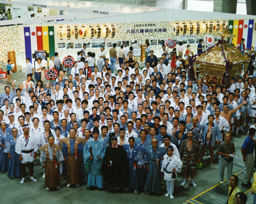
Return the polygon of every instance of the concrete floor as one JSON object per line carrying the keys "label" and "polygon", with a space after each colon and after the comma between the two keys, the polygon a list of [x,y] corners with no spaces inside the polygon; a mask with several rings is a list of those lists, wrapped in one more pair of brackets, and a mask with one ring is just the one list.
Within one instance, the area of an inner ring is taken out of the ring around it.
{"label": "concrete floor", "polygon": [[[37,164],[34,169],[34,177],[38,179],[37,183],[30,181],[28,176],[26,182],[22,185],[19,183],[20,179],[11,179],[7,177],[7,173],[0,173],[0,204],[18,203],[16,204],[24,203],[28,204],[63,203],[70,203],[74,204],[79,203],[98,204],[102,203],[106,204],[111,203],[111,204],[120,203],[164,203],[171,202],[176,204],[185,203],[221,204],[226,203],[228,190],[228,187],[225,182],[223,185],[218,184],[219,180],[218,173],[218,161],[215,159],[215,165],[210,166],[209,159],[206,155],[203,162],[204,168],[197,170],[196,174],[195,181],[198,186],[194,189],[188,182],[184,188],[179,186],[182,181],[182,175],[180,174],[176,182],[177,191],[174,200],[171,200],[163,195],[159,197],[154,195],[147,196],[143,191],[137,195],[133,194],[133,192],[113,193],[106,190],[100,191],[97,190],[93,191],[88,190],[85,184],[78,188],[66,188],[65,186],[66,182],[63,180],[61,189],[57,191],[46,191],[44,187],[44,179],[42,179],[42,168]],[[252,203],[253,197],[250,193],[249,189],[242,187],[241,182],[242,184],[243,163],[240,150],[242,144],[246,136],[247,135],[242,135],[238,136],[234,136],[232,141],[235,143],[237,159],[234,160],[233,174],[237,174],[240,180],[239,185],[244,193],[246,192],[248,199],[248,204]],[[25,74],[21,73],[14,73],[12,78],[17,80],[15,84],[17,85],[25,80]],[[3,93],[3,89],[6,84],[0,79],[0,87]]]}

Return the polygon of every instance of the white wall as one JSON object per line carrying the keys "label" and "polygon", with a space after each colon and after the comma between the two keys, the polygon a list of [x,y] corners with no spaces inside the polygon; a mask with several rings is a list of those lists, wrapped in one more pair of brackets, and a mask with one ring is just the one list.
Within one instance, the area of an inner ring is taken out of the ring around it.
{"label": "white wall", "polygon": [[42,12],[43,13],[37,13],[37,7],[34,7],[34,11],[28,11],[27,6],[22,6],[13,4],[11,8],[12,15],[12,19],[17,19],[19,15],[22,19],[26,18],[30,18],[33,13],[35,14],[35,17],[44,17],[44,15],[48,16],[49,14],[49,9],[43,8],[41,8]]}
{"label": "white wall", "polygon": [[246,15],[247,13],[246,3],[237,3],[237,7],[236,14]]}
{"label": "white wall", "polygon": [[183,0],[157,0],[156,3],[156,7],[166,8],[177,9],[183,9]]}
{"label": "white wall", "polygon": [[203,11],[208,12],[213,12],[213,6],[214,2],[212,1],[213,2],[207,1],[192,0],[188,0],[187,5],[187,10]]}

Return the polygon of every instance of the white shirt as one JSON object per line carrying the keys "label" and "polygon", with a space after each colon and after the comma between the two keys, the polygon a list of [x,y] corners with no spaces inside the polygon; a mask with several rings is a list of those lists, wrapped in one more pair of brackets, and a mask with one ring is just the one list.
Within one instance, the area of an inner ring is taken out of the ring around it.
{"label": "white shirt", "polygon": [[47,61],[44,59],[42,59],[41,65],[46,68],[47,66]]}
{"label": "white shirt", "polygon": [[54,63],[51,59],[49,62],[49,69],[51,69],[55,68]]}
{"label": "white shirt", "polygon": [[84,62],[78,62],[77,65],[78,71],[80,68],[84,68]]}
{"label": "white shirt", "polygon": [[[199,124],[202,125],[203,125],[208,121],[208,117],[210,114],[210,113],[207,109],[204,113],[203,111],[202,114],[200,121],[199,119]],[[197,111],[196,113],[195,117],[197,115]]]}
{"label": "white shirt", "polygon": [[126,137],[129,141],[130,136],[131,137],[137,138],[138,136],[138,134],[134,131],[132,130],[130,134],[129,133],[127,129],[125,133],[125,139]]}
{"label": "white shirt", "polygon": [[123,48],[123,49],[125,57],[127,57],[128,56],[129,48],[130,47],[127,47]]}
{"label": "white shirt", "polygon": [[[173,148],[173,154],[177,156],[179,158],[180,158],[180,154],[178,149],[175,144],[174,145],[171,141],[170,144],[170,146],[174,147]],[[165,148],[165,144],[163,143],[160,145],[158,146],[161,147]]]}
{"label": "white shirt", "polygon": [[[164,64],[160,64],[160,62],[157,66],[158,70],[159,71],[163,73],[166,67],[166,65]],[[161,70],[162,68],[162,72]],[[164,77],[164,76],[163,75],[163,77]]]}
{"label": "white shirt", "polygon": [[120,48],[117,52],[117,57],[122,58],[124,57],[124,50]]}
{"label": "white shirt", "polygon": [[[18,137],[16,144],[15,152],[20,155],[22,155],[23,159],[21,162],[22,163],[33,162],[34,160],[34,151],[35,153],[38,149],[36,139],[30,136],[29,136],[27,140],[26,140],[24,135],[23,134]],[[30,153],[23,153],[22,150],[34,150]]]}
{"label": "white shirt", "polygon": [[150,76],[154,71],[155,70],[151,67],[150,66],[148,70],[147,67],[144,67],[141,72],[143,75],[143,71],[146,70],[148,71],[147,76],[150,77]]}
{"label": "white shirt", "polygon": [[41,73],[42,70],[40,69],[38,72],[37,69],[38,69],[43,65],[39,64],[37,63],[39,62],[35,62],[35,68],[36,72]]}
{"label": "white shirt", "polygon": [[[124,144],[122,145],[129,145],[128,139],[125,137],[124,140]],[[121,136],[117,137],[117,144],[120,145],[120,137]]]}
{"label": "white shirt", "polygon": [[215,116],[214,123],[218,125],[220,131],[223,130],[227,132],[229,131],[230,127],[230,126],[228,122],[225,118],[220,115],[217,121]]}
{"label": "white shirt", "polygon": [[94,67],[95,63],[94,65],[95,58],[89,57],[87,57],[86,60],[88,63],[89,68],[90,67]]}
{"label": "white shirt", "polygon": [[97,53],[97,61],[99,61],[104,62],[104,58],[100,58],[100,56],[106,56],[106,52],[107,51],[103,50],[102,53],[100,49]]}
{"label": "white shirt", "polygon": [[31,124],[29,135],[34,136],[35,140],[36,138],[37,144],[39,147],[40,145],[40,135],[42,134],[43,130],[43,128],[38,125],[38,128],[36,128],[32,125]]}
{"label": "white shirt", "polygon": [[30,63],[26,63],[26,73],[28,74],[32,74],[33,65],[29,62]]}
{"label": "white shirt", "polygon": [[[167,133],[171,135],[172,135],[173,127],[172,123],[168,121],[167,122]],[[160,125],[163,125],[163,121],[162,122],[161,120]]]}
{"label": "white shirt", "polygon": [[165,171],[172,172],[175,167],[176,171],[180,171],[180,170],[182,166],[182,161],[175,155],[173,154],[170,158],[166,153],[164,156],[164,161],[163,159],[162,165],[161,172],[165,172],[164,175],[164,180],[168,181],[172,181],[176,179],[177,177],[177,172],[175,172],[176,176],[176,178],[172,178],[172,173],[168,173],[164,171],[165,169],[167,170]]}

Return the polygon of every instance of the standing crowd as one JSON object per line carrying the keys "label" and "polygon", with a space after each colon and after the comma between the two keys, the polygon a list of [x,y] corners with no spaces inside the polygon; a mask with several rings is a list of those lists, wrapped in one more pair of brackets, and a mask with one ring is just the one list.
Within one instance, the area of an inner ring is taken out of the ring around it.
{"label": "standing crowd", "polygon": [[[227,167],[227,177],[230,187],[230,192],[228,196],[228,203],[235,203],[236,199],[246,200],[244,194],[239,192],[237,176],[233,175],[233,161],[236,157],[232,136],[249,134],[241,147],[245,168],[242,185],[249,188],[253,185],[251,181],[256,160],[253,156],[256,124],[256,97],[255,88],[256,76],[250,76],[246,73],[232,78],[230,87],[207,85],[197,75],[196,68],[188,62],[191,56],[190,45],[185,52],[181,42],[176,49],[169,51],[163,44],[161,58],[157,58],[147,43],[145,67],[141,69],[133,54],[133,50],[123,46],[117,51],[115,43],[110,50],[110,60],[106,56],[106,52],[103,46],[96,55],[86,51],[86,45],[78,54],[77,59],[72,68],[63,71],[61,61],[56,52],[51,58],[48,68],[56,70],[60,73],[54,82],[42,81],[42,72],[47,69],[47,64],[42,64],[40,58],[36,61],[34,67],[27,58],[27,79],[16,88],[12,82],[12,87],[6,86],[0,97],[1,101],[0,120],[1,124],[0,133],[0,172],[8,171],[9,178],[21,178],[21,185],[25,182],[26,168],[28,168],[31,181],[38,181],[33,175],[33,167],[39,157],[46,189],[55,188],[59,189],[61,180],[66,179],[68,188],[72,185],[78,187],[83,183],[87,183],[88,188],[101,190],[106,187],[109,191],[133,190],[135,194],[143,191],[149,194],[153,193],[161,196],[163,186],[160,180],[165,179],[166,195],[172,199],[175,191],[176,179],[182,171],[183,181],[178,185],[185,186],[190,182],[196,188],[196,168],[201,168],[205,153],[209,155],[211,165],[214,165],[214,154],[219,155],[219,182],[224,183],[224,171]],[[32,79],[34,74],[36,80]],[[200,51],[202,46],[198,46]]]}

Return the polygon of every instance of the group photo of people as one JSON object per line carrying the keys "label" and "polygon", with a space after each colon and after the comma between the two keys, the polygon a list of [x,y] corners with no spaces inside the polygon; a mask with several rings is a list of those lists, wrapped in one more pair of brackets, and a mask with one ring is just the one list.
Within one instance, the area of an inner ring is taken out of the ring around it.
{"label": "group photo of people", "polygon": [[[1,100],[0,121],[0,171],[10,178],[18,178],[21,185],[29,180],[37,182],[34,172],[34,165],[41,165],[41,175],[45,182],[45,190],[61,189],[61,182],[66,180],[66,188],[85,186],[90,190],[100,190],[116,192],[132,191],[136,194],[144,192],[149,195],[164,195],[173,200],[178,186],[190,185],[195,188],[200,177],[196,169],[205,168],[202,161],[206,160],[212,165],[219,165],[219,183],[227,182],[229,186],[228,203],[235,203],[238,198],[246,204],[247,197],[238,186],[238,178],[233,172],[233,160],[237,158],[236,153],[240,150],[243,157],[244,167],[242,186],[249,189],[253,187],[252,193],[256,199],[253,176],[256,160],[254,156],[256,121],[256,98],[255,89],[256,75],[249,75],[246,66],[242,75],[234,76],[229,87],[221,85],[206,85],[198,73],[196,65],[191,67],[187,62],[191,51],[189,44],[185,47],[180,43],[177,48],[171,49],[162,44],[162,56],[158,59],[148,43],[145,51],[146,59],[142,68],[133,55],[133,47],[124,47],[116,48],[116,44],[109,50],[109,59],[103,46],[95,53],[87,52],[85,44],[77,56],[73,56],[76,60],[70,68],[64,69],[57,52],[50,57],[49,68],[39,57],[33,65],[27,57],[26,80],[17,87],[13,81],[11,85],[6,85],[0,96]],[[56,80],[49,81],[43,78],[43,70],[54,69],[59,73]],[[241,135],[247,135],[240,149],[236,150],[232,138]],[[202,52],[203,47],[200,40],[198,47],[198,55]],[[174,181],[180,176],[183,182]]]}
{"label": "group photo of people", "polygon": [[162,0],[148,1],[50,0],[43,2],[37,0],[9,1],[5,0],[0,2],[0,182],[0,203],[11,203],[42,204],[46,202],[68,204],[135,203],[220,204],[256,204],[256,18],[256,4],[251,0],[226,1],[222,0]]}

